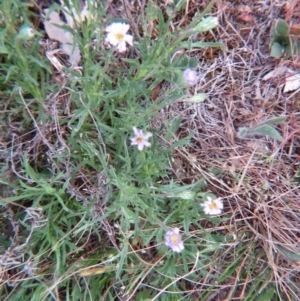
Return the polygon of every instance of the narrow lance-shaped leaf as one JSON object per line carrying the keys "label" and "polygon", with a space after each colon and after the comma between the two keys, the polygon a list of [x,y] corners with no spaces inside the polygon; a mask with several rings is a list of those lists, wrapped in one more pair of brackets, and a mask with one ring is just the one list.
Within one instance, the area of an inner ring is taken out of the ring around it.
{"label": "narrow lance-shaped leaf", "polygon": [[287,117],[288,116],[279,116],[281,117],[276,117],[268,120],[260,124],[260,125],[264,125],[268,124],[269,125],[274,124],[278,124],[278,123],[286,121]]}
{"label": "narrow lance-shaped leaf", "polygon": [[222,47],[222,43],[220,42],[204,42],[198,41],[200,42],[193,42],[195,43],[188,42],[184,42],[180,44],[180,47],[183,48],[190,48],[188,49],[197,48],[202,48],[217,47],[221,48]]}
{"label": "narrow lance-shaped leaf", "polygon": [[258,134],[269,136],[269,137],[274,138],[280,142],[284,141],[283,140],[282,136],[280,135],[278,131],[269,125],[265,124],[266,125],[259,126],[251,130],[251,134],[255,135]]}
{"label": "narrow lance-shaped leaf", "polygon": [[270,288],[266,287],[259,295],[259,300],[262,301],[270,301],[274,299],[272,299],[274,295],[274,294],[276,291],[277,290],[273,287]]}
{"label": "narrow lance-shaped leaf", "polygon": [[172,121],[171,125],[171,129],[170,129],[172,133],[175,133],[179,128],[181,123],[182,117],[181,113],[180,115],[179,115]]}
{"label": "narrow lance-shaped leaf", "polygon": [[286,249],[286,248],[283,247],[278,245],[277,247],[283,255],[287,258],[292,261],[299,261],[300,259],[300,250],[296,253]]}

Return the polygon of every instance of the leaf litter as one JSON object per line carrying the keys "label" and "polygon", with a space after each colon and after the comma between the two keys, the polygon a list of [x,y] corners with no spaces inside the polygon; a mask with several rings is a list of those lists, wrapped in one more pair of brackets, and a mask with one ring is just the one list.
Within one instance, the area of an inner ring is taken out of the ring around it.
{"label": "leaf litter", "polygon": [[[44,9],[44,11],[46,16],[44,20],[44,24],[45,30],[47,34],[50,39],[55,40],[61,43],[60,48],[65,54],[69,56],[69,62],[73,68],[78,66],[81,59],[81,55],[80,50],[78,44],[74,42],[74,36],[72,31],[75,31],[75,21],[79,23],[85,20],[89,15],[87,3],[85,5],[79,15],[73,5],[71,11],[64,5],[63,1],[61,1],[64,17],[65,15],[66,22],[61,20],[59,12],[55,11],[56,10]],[[49,53],[48,57],[51,61],[53,65],[59,70],[61,68],[57,67],[57,63],[52,61],[53,56]]]}
{"label": "leaf litter", "polygon": [[281,66],[274,69],[263,77],[262,80],[266,81],[284,75],[284,84],[285,84],[283,92],[285,93],[289,92],[294,91],[300,88],[300,74],[285,66]]}

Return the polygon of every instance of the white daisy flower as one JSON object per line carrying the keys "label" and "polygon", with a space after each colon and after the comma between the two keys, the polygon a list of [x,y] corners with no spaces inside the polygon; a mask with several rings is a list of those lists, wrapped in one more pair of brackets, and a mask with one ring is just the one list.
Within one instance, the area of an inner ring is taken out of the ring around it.
{"label": "white daisy flower", "polygon": [[202,204],[201,205],[203,208],[204,213],[210,215],[218,215],[222,213],[223,206],[223,202],[221,198],[218,198],[214,200],[210,197],[208,196],[206,201]]}
{"label": "white daisy flower", "polygon": [[142,130],[140,130],[135,127],[133,127],[133,132],[134,130],[135,137],[131,138],[130,137],[131,143],[131,145],[136,145],[138,146],[138,150],[141,151],[143,150],[144,146],[148,147],[151,145],[149,141],[148,143],[148,139],[152,136],[152,133],[149,133],[143,134]]}
{"label": "white daisy flower", "polygon": [[105,40],[111,44],[111,45],[116,46],[119,52],[123,52],[126,51],[126,43],[130,44],[132,47],[133,43],[133,36],[127,34],[128,31],[130,26],[128,24],[124,23],[112,23],[106,27],[105,31],[108,32],[108,33]]}
{"label": "white daisy flower", "polygon": [[178,228],[174,228],[168,231],[167,232],[165,236],[165,245],[169,247],[175,252],[179,253],[184,250],[184,246],[181,235],[180,236],[179,230]]}

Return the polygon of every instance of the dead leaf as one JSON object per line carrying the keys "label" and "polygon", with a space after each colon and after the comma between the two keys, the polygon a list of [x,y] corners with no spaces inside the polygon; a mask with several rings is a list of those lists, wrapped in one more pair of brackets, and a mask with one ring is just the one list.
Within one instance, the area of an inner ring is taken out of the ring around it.
{"label": "dead leaf", "polygon": [[54,67],[60,72],[62,71],[62,66],[58,59],[54,56],[53,52],[49,51],[48,52],[47,50],[46,55]]}
{"label": "dead leaf", "polygon": [[160,85],[158,85],[154,87],[153,90],[151,97],[150,95],[151,100],[155,100],[159,97],[160,93],[160,89],[161,89]]}
{"label": "dead leaf", "polygon": [[288,1],[286,5],[287,7],[287,8],[285,16],[285,20],[288,22],[290,21],[292,16],[293,16],[294,10],[296,6],[297,5],[299,0],[293,0],[289,3]]}
{"label": "dead leaf", "polygon": [[300,74],[295,72],[291,70],[288,70],[287,74],[285,78],[285,82],[284,93],[296,90],[300,88]]}
{"label": "dead leaf", "polygon": [[285,93],[291,91],[298,90],[296,89],[300,88],[300,74],[290,69],[285,66],[281,66],[276,68],[267,74],[261,79],[264,80],[268,80],[283,75],[285,76],[284,83],[285,81],[285,86],[283,92]]}
{"label": "dead leaf", "polygon": [[77,67],[80,61],[81,57],[79,48],[77,44],[74,45],[73,37],[72,33],[58,26],[63,26],[70,25],[65,23],[61,20],[58,12],[52,10],[48,15],[49,9],[45,9],[46,17],[44,24],[45,29],[47,34],[49,38],[60,42],[62,51],[69,56],[69,61],[73,67]]}
{"label": "dead leaf", "polygon": [[274,78],[281,75],[285,73],[288,69],[286,66],[282,66],[278,67],[273,70],[264,76],[264,77],[261,79],[265,81],[270,79],[273,78]]}
{"label": "dead leaf", "polygon": [[241,13],[237,18],[242,21],[246,22],[247,23],[252,23],[254,22],[254,18],[252,14],[245,13]]}
{"label": "dead leaf", "polygon": [[52,11],[48,14],[49,9],[45,9],[46,17],[44,24],[46,32],[50,39],[56,40],[60,42],[61,43],[68,43],[73,44],[73,37],[72,33],[63,29],[57,26],[65,26],[66,24],[61,20],[58,12],[54,11]]}
{"label": "dead leaf", "polygon": [[300,37],[300,25],[294,25],[290,26],[289,34],[294,35]]}
{"label": "dead leaf", "polygon": [[75,29],[75,21],[80,24],[81,23],[90,16],[90,14],[88,10],[88,1],[86,1],[84,5],[84,7],[82,3],[79,4],[82,4],[80,8],[80,14],[75,8],[75,4],[74,6],[73,1],[69,1],[69,6],[73,8],[71,10],[66,6],[65,5],[63,0],[60,1],[63,9],[64,14],[66,18],[67,23],[71,28]]}
{"label": "dead leaf", "polygon": [[252,8],[248,5],[240,5],[236,8],[239,13],[243,13],[252,14]]}
{"label": "dead leaf", "polygon": [[74,46],[70,44],[66,44],[65,43],[61,44],[61,50],[65,53],[69,55],[69,62],[71,63],[72,67],[77,67],[80,61],[81,57],[80,51],[78,46],[76,44],[74,48]]}

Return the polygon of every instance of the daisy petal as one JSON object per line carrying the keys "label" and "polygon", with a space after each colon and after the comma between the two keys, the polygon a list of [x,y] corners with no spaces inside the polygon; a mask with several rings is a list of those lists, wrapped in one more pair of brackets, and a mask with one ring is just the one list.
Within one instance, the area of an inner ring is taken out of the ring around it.
{"label": "daisy petal", "polygon": [[122,26],[122,30],[121,28],[123,34],[124,34],[125,36],[128,31],[130,27],[128,24],[122,23],[121,22]]}
{"label": "daisy petal", "polygon": [[130,35],[125,35],[124,40],[129,44],[132,46],[133,44],[133,37]]}
{"label": "daisy petal", "polygon": [[138,150],[141,151],[143,150],[144,146],[144,144],[138,144]]}
{"label": "daisy petal", "polygon": [[123,52],[126,51],[126,45],[125,41],[121,41],[123,42],[119,42],[118,46],[118,50],[119,52]]}

